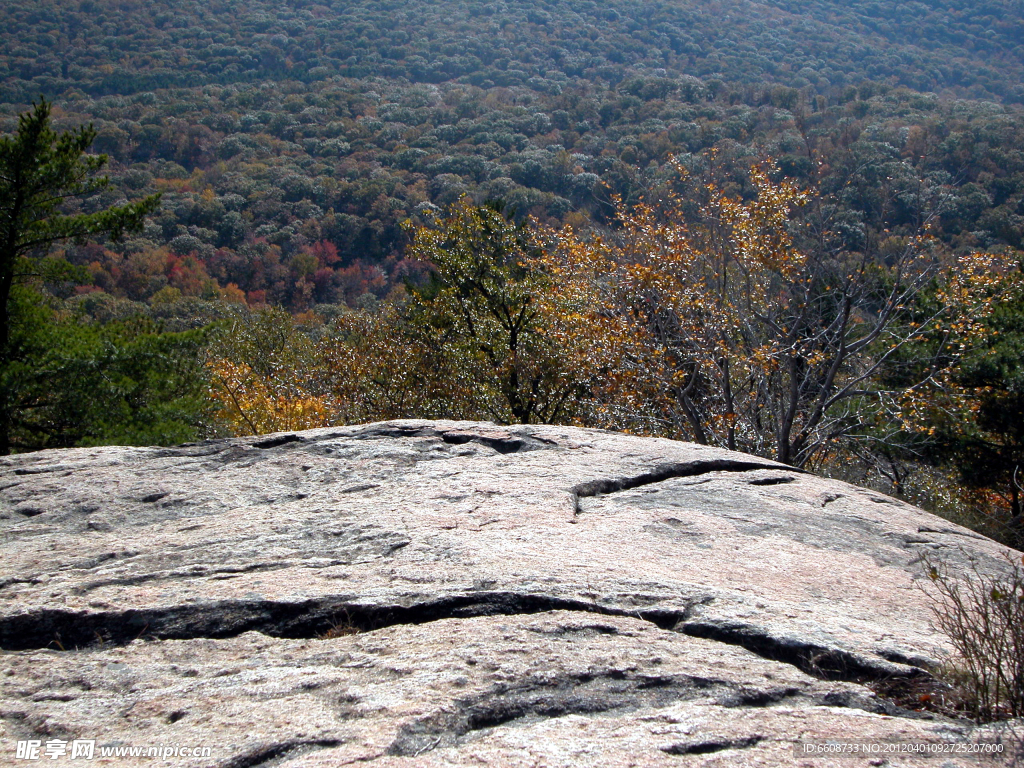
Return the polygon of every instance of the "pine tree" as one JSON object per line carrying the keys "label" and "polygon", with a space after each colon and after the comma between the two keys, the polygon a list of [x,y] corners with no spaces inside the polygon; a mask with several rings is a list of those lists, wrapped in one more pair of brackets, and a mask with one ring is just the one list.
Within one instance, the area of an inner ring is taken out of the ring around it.
{"label": "pine tree", "polygon": [[112,207],[93,213],[65,213],[65,205],[73,199],[87,197],[110,186],[109,178],[97,174],[107,162],[106,155],[86,155],[97,133],[90,125],[58,134],[50,126],[51,107],[42,97],[30,111],[20,116],[18,129],[13,135],[0,137],[0,456],[10,453],[11,407],[7,374],[11,362],[12,288],[19,279],[31,273],[33,261],[46,254],[53,244],[64,241],[82,242],[105,235],[117,240],[123,233],[140,230],[145,216],[158,208],[159,196],[151,196],[137,202]]}

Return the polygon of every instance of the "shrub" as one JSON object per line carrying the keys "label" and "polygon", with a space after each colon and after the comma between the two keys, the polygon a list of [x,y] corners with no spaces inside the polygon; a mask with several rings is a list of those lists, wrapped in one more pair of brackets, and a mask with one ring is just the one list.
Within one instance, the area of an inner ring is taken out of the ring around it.
{"label": "shrub", "polygon": [[959,707],[979,723],[1024,716],[1024,559],[1020,560],[1008,550],[1003,554],[1010,568],[996,572],[983,571],[977,559],[972,558],[963,578],[950,577],[939,565],[925,560],[928,574],[935,587],[933,610],[937,627],[949,637],[955,652],[946,665],[943,675],[958,695]]}

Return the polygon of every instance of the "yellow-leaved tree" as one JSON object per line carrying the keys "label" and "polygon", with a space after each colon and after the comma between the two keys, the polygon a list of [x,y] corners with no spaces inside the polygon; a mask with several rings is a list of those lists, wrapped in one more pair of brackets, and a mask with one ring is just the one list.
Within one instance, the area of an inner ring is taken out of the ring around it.
{"label": "yellow-leaved tree", "polygon": [[[889,409],[896,420],[903,389],[946,376],[973,328],[962,322],[930,365],[917,366],[919,381],[901,382],[899,393],[880,385],[880,374],[899,361],[900,351],[921,339],[922,330],[953,316],[982,317],[991,303],[980,255],[942,265],[926,235],[887,242],[876,252],[851,252],[819,246],[801,233],[793,214],[812,197],[786,180],[775,180],[771,164],[760,164],[750,170],[751,199],[737,199],[711,183],[696,191],[703,197],[696,216],[684,212],[686,199],[671,191],[630,208],[618,201],[619,229],[604,237],[582,237],[571,230],[562,231],[548,257],[551,271],[560,275],[559,291],[588,307],[594,348],[604,353],[608,372],[595,413],[604,426],[697,441],[766,456],[800,467],[823,462],[837,446],[856,438],[875,439],[879,409]],[[957,290],[922,316],[916,298],[945,268]]]}
{"label": "yellow-leaved tree", "polygon": [[211,375],[210,397],[219,407],[219,417],[234,435],[250,435],[315,428],[335,424],[337,410],[328,383],[327,373],[321,355],[312,339],[299,328],[291,316],[282,309],[266,309],[257,311],[241,310],[221,331],[218,341],[212,345],[208,365]]}

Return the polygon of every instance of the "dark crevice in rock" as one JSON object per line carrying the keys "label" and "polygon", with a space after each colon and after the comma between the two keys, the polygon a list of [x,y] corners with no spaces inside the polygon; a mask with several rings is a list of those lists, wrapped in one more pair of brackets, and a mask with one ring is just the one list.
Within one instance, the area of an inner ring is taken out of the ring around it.
{"label": "dark crevice in rock", "polygon": [[232,452],[241,447],[224,439],[212,439],[204,441],[184,444],[175,447],[150,449],[150,456],[154,458],[202,458]]}
{"label": "dark crevice in rock", "polygon": [[553,447],[551,443],[539,440],[533,437],[522,435],[513,435],[507,438],[501,437],[492,437],[473,434],[457,433],[443,433],[439,436],[445,443],[457,445],[476,442],[491,448],[502,454],[516,453]]}
{"label": "dark crevice in rock", "polygon": [[269,766],[284,757],[291,758],[295,757],[297,753],[303,753],[315,750],[341,746],[344,742],[332,739],[301,741],[290,741],[261,747],[247,753],[218,764],[218,768],[254,768],[258,766]]}
{"label": "dark crevice in rock", "polygon": [[[662,464],[657,466],[652,470],[632,477],[602,479],[583,482],[570,489],[576,501],[576,511],[579,512],[579,499],[603,495],[679,478],[693,477],[714,472],[743,472],[770,469],[778,469],[778,465],[768,464],[763,462],[721,458],[717,459]],[[792,469],[797,473],[801,470]]]}
{"label": "dark crevice in rock", "polygon": [[790,476],[776,476],[774,477],[757,478],[749,481],[749,484],[753,486],[770,486],[793,483],[797,479]]}
{"label": "dark crevice in rock", "polygon": [[388,424],[381,425],[369,427],[347,437],[360,440],[388,438],[386,439],[395,439],[422,437],[440,437],[440,432],[436,429],[430,427],[408,426]]}
{"label": "dark crevice in rock", "polygon": [[459,445],[470,443],[477,443],[490,448],[501,454],[509,454],[558,447],[556,442],[525,434],[489,435],[465,431],[445,431],[430,427],[419,427],[395,425],[386,425],[367,429],[351,437],[358,439],[402,438],[437,438],[448,444]]}
{"label": "dark crevice in rock", "polygon": [[[859,709],[870,713],[898,717],[928,717],[912,710],[901,708],[909,702],[909,697],[905,695],[909,690],[919,691],[920,683],[918,678],[903,679],[887,678],[883,686],[876,680],[864,684],[877,695],[850,690],[837,690],[811,697],[812,705]],[[741,688],[720,698],[716,703],[727,708],[764,708],[796,700],[808,700],[807,694],[795,687],[779,687],[765,690]],[[891,694],[902,696],[898,702]]]}
{"label": "dark crevice in rock", "polygon": [[166,608],[92,612],[48,609],[0,618],[0,649],[17,650],[51,647],[70,649],[106,644],[125,644],[139,638],[160,639],[227,638],[249,631],[258,631],[271,636],[287,638],[316,638],[324,635],[342,619],[356,631],[369,631],[399,624],[418,624],[443,619],[495,615],[525,615],[556,610],[579,611],[605,615],[628,616],[648,621],[664,629],[671,629],[682,617],[682,612],[657,609],[626,610],[612,608],[584,601],[540,595],[499,592],[477,592],[409,606],[381,606],[353,604],[343,600],[327,598],[293,603],[282,603],[262,600],[210,602],[198,605],[180,605]]}
{"label": "dark crevice in rock", "polygon": [[381,487],[379,483],[362,483],[342,488],[336,492],[342,494],[357,493]]}
{"label": "dark crevice in rock", "polygon": [[638,618],[664,629],[674,629],[688,635],[741,646],[762,657],[793,665],[816,678],[864,683],[928,674],[919,668],[901,668],[882,659],[875,660],[791,638],[775,638],[756,626],[688,619],[689,610],[642,609],[626,610],[584,601],[543,595],[502,592],[478,592],[419,604],[385,606],[353,604],[346,599],[320,599],[291,603],[260,600],[211,602],[198,605],[180,605],[166,608],[92,612],[48,609],[0,618],[0,650],[25,650],[46,647],[72,649],[107,644],[126,644],[138,639],[229,638],[251,630],[281,638],[318,638],[327,636],[341,621],[355,633],[402,624],[420,624],[442,619],[497,615],[526,615],[558,610]]}
{"label": "dark crevice in rock", "polygon": [[870,501],[877,504],[885,505],[900,506],[904,504],[898,500],[891,498],[884,497],[868,494],[861,494],[864,496]]}
{"label": "dark crevice in rock", "polygon": [[615,636],[620,634],[619,628],[608,624],[593,623],[593,624],[574,626],[559,626],[551,630],[532,627],[528,630],[541,635],[561,636],[588,637],[604,635],[611,636]]}
{"label": "dark crevice in rock", "polygon": [[935,666],[935,660],[919,655],[908,655],[898,650],[885,648],[887,649],[875,649],[874,652],[882,658],[894,663],[926,669]]}
{"label": "dark crevice in rock", "polygon": [[668,706],[678,701],[706,695],[708,691],[728,685],[722,681],[690,676],[654,676],[611,670],[603,673],[573,675],[509,685],[500,685],[483,694],[456,701],[451,709],[404,725],[388,750],[388,754],[399,756],[417,756],[438,747],[453,745],[474,732],[500,726],[570,715],[592,715]]}
{"label": "dark crevice in rock", "polygon": [[917,536],[909,534],[889,532],[882,535],[887,538],[896,541],[897,545],[905,549],[909,548],[916,545],[932,545],[943,546],[929,537],[923,536]]}
{"label": "dark crevice in rock", "polygon": [[412,426],[387,424],[383,425],[370,427],[350,436],[355,439],[405,438],[418,437],[440,437],[440,431],[432,427]]}
{"label": "dark crevice in rock", "polygon": [[[405,624],[419,624],[444,619],[499,615],[526,615],[558,610],[637,618],[688,635],[741,646],[762,657],[795,666],[818,679],[858,682],[873,688],[885,699],[826,701],[826,705],[856,707],[893,716],[915,716],[892,702],[912,700],[908,692],[933,679],[924,669],[904,667],[793,639],[773,637],[755,626],[687,620],[688,610],[643,609],[630,611],[583,601],[542,595],[501,592],[479,592],[420,604],[387,606],[361,605],[337,598],[288,603],[261,600],[212,602],[198,605],[181,605],[167,608],[93,612],[48,609],[0,618],[0,649],[13,651],[43,648],[73,650],[111,644],[120,646],[139,639],[162,640],[233,637],[252,630],[276,637],[298,639],[324,639]],[[467,731],[495,725],[505,715],[464,712]],[[508,720],[542,712],[547,705],[538,700],[529,706],[507,704]],[[631,684],[632,695],[643,686],[657,688],[661,678],[636,678]],[[758,694],[739,704],[765,706],[774,702],[773,694]],[[550,704],[550,712],[565,710],[562,704]],[[417,750],[426,744],[419,739]]]}
{"label": "dark crevice in rock", "polygon": [[[919,684],[920,678],[931,676],[921,667],[905,666],[799,640],[772,636],[757,626],[689,618],[690,610],[641,609],[627,610],[584,601],[543,595],[502,592],[478,592],[419,604],[383,606],[353,604],[349,598],[321,599],[290,603],[261,600],[211,602],[198,605],[180,605],[167,608],[93,612],[48,609],[0,618],[0,649],[23,650],[48,647],[67,650],[106,644],[126,644],[138,639],[229,638],[251,630],[282,638],[329,638],[341,622],[352,632],[370,631],[394,625],[425,623],[442,619],[497,615],[525,615],[558,610],[637,618],[691,636],[738,645],[762,657],[793,665],[815,678],[869,684],[884,681],[888,691]],[[879,701],[876,708],[888,714],[904,714],[891,704]],[[831,702],[843,706],[862,706],[852,702]],[[761,704],[773,703],[767,698]]]}
{"label": "dark crevice in rock", "polygon": [[304,442],[303,438],[295,434],[287,434],[266,439],[252,443],[253,447],[260,449],[268,449],[277,447],[292,443]]}
{"label": "dark crevice in rock", "polygon": [[761,736],[754,736],[742,739],[729,739],[711,740],[689,743],[676,744],[666,747],[662,747],[661,751],[671,755],[677,756],[707,754],[732,749],[745,749],[755,746],[765,738]]}
{"label": "dark crevice in rock", "polygon": [[737,623],[690,620],[679,624],[675,629],[688,635],[741,646],[764,658],[793,665],[809,675],[822,679],[864,683],[883,679],[910,678],[929,674],[924,670],[917,667],[903,669],[881,659],[877,661],[839,649],[826,647],[794,638],[772,636],[757,626]]}
{"label": "dark crevice in rock", "polygon": [[[106,552],[95,556],[87,560],[83,561],[74,562],[62,567],[61,570],[91,570],[119,557],[118,553],[114,552]],[[135,553],[124,552],[120,556],[125,558],[133,556]]]}
{"label": "dark crevice in rock", "polygon": [[798,688],[789,687],[769,690],[742,690],[728,695],[718,702],[721,706],[729,708],[761,708],[770,706],[794,697],[802,696],[802,692]]}

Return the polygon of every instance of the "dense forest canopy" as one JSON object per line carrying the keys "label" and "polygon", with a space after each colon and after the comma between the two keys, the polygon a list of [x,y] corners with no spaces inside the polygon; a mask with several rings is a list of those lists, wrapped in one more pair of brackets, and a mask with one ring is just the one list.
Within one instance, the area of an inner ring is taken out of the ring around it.
{"label": "dense forest canopy", "polygon": [[[119,249],[76,252],[71,259],[90,268],[95,288],[135,300],[184,295],[212,297],[217,290],[296,309],[385,295],[417,269],[401,258],[408,241],[399,224],[430,206],[448,206],[464,193],[506,200],[523,214],[560,221],[579,211],[607,224],[612,194],[635,195],[670,157],[724,147],[735,157],[775,157],[787,175],[808,180],[813,165],[823,159],[854,167],[870,155],[876,164],[854,181],[868,197],[877,174],[905,188],[920,177],[948,192],[942,222],[945,238],[962,248],[1004,244],[1019,248],[1024,236],[1020,104],[1024,99],[1024,33],[1020,2],[838,3],[665,2],[405,3],[39,1],[0,9],[6,56],[0,62],[5,130],[39,94],[55,101],[57,125],[96,125],[95,151],[109,154],[124,194],[164,192],[165,208],[143,237]],[[850,200],[850,229],[879,223],[880,200]],[[840,174],[826,182],[843,185],[851,180]]]}
{"label": "dense forest canopy", "polygon": [[462,82],[470,85],[526,86],[542,92],[580,81],[615,85],[639,68],[671,76],[715,77],[730,83],[772,83],[824,92],[870,79],[889,79],[916,90],[951,91],[958,95],[1023,101],[1024,33],[1018,0],[914,2],[664,2],[530,0],[514,3],[457,0],[336,2],[243,0],[183,1],[97,0],[40,0],[27,4],[8,4],[5,15],[5,86],[26,96],[58,97],[78,88],[89,95],[127,95],[158,88],[291,79],[311,82],[333,76],[402,78],[414,83]]}
{"label": "dense forest canopy", "polygon": [[[1013,414],[1021,409],[1020,292],[1011,285],[957,282],[958,264],[998,264],[992,275],[1009,280],[1024,243],[1024,6],[1019,0],[900,2],[529,0],[515,4],[477,0],[315,2],[311,0],[34,0],[0,6],[0,131],[11,135],[34,100],[48,99],[56,130],[96,129],[92,150],[107,155],[111,183],[67,203],[66,214],[90,214],[160,194],[160,209],[123,241],[62,242],[42,269],[32,266],[10,302],[16,347],[0,388],[25,407],[20,449],[110,441],[154,441],[404,415],[516,418],[521,413],[693,439],[717,435],[727,444],[834,467],[857,462],[892,490],[924,500],[959,471],[976,509],[1021,511],[1012,472],[1023,456]],[[736,320],[719,338],[700,343],[680,328],[707,328],[708,296],[685,298],[694,275],[751,274],[746,247],[777,252],[756,262],[768,286],[787,286],[757,305],[783,317],[801,289],[825,343],[798,366],[777,332],[744,326],[736,293],[718,290],[716,317]],[[693,248],[631,271],[630,232],[649,248],[685,241]],[[775,392],[774,365],[803,387],[789,413]],[[723,210],[762,224],[725,238]],[[815,374],[842,340],[858,340],[858,352]],[[608,273],[595,294],[584,275],[604,258]],[[953,308],[978,310],[974,323],[947,322]],[[472,266],[482,282],[442,282]],[[516,258],[496,255],[515,227]],[[96,389],[96,407],[82,410],[82,387]],[[832,446],[840,437],[858,440],[840,459]],[[997,490],[977,468],[999,464]],[[506,315],[485,339],[479,333],[496,311]],[[913,489],[906,467],[930,467]],[[771,408],[787,426],[765,427]],[[734,364],[749,373],[734,391]],[[915,394],[904,403],[890,394],[902,388]],[[627,223],[642,200],[652,209]],[[623,338],[647,339],[627,351]]]}

